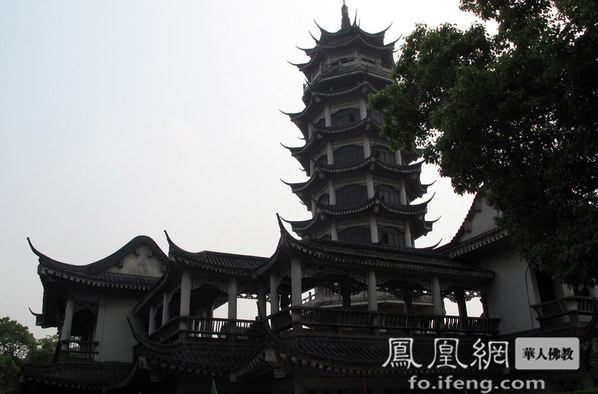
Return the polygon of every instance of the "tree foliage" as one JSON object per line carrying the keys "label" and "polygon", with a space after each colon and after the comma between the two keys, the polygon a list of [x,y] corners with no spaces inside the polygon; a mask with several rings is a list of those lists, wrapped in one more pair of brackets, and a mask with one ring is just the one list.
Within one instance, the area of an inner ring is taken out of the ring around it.
{"label": "tree foliage", "polygon": [[589,0],[461,0],[461,9],[473,12],[485,21],[494,20],[498,28],[496,34],[490,35],[482,25],[475,24],[464,32],[449,24],[431,28],[420,24],[406,39],[394,73],[395,83],[371,98],[372,109],[383,114],[383,134],[392,141],[395,148],[411,151],[421,149],[425,162],[439,165],[441,175],[450,177],[456,193],[477,192],[483,186],[499,214],[496,220],[499,227],[509,234],[521,253],[531,265],[572,286],[595,284],[598,277],[598,96],[598,1]]}
{"label": "tree foliage", "polygon": [[0,320],[0,393],[5,394],[14,393],[18,393],[18,379],[19,369],[17,365],[13,360],[13,356],[23,360],[28,363],[33,364],[47,364],[51,362],[53,358],[57,343],[57,336],[48,336],[45,338],[36,340],[26,327],[8,317],[2,317]]}

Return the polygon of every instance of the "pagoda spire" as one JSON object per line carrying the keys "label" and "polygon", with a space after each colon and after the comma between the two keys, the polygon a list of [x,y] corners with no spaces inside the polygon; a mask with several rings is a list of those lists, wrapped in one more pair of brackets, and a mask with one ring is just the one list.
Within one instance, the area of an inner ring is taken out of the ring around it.
{"label": "pagoda spire", "polygon": [[343,5],[341,9],[342,13],[342,15],[341,30],[346,29],[351,27],[351,24],[349,16],[348,8],[345,3],[345,0],[343,0]]}

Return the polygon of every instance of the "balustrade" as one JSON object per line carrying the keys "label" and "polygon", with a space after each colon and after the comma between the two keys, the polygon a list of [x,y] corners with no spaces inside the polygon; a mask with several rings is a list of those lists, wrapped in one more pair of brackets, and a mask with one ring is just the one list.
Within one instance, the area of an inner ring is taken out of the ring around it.
{"label": "balustrade", "polygon": [[302,307],[292,307],[269,316],[272,329],[277,332],[281,332],[291,328],[292,324],[290,310],[297,310],[301,312],[301,324],[307,329],[322,329],[337,330],[347,328],[364,328],[385,330],[389,332],[396,331],[415,331],[425,333],[443,331],[485,334],[494,334],[498,332],[499,319],[452,316],[401,314],[392,314],[373,312],[365,312]]}
{"label": "balustrade", "polygon": [[566,316],[570,318],[570,323],[577,323],[577,315],[584,315],[588,316],[592,315],[598,306],[598,300],[590,297],[570,296],[549,301],[544,303],[536,304],[531,306],[535,311],[540,321]]}
{"label": "balustrade", "polygon": [[197,338],[208,338],[219,339],[240,340],[249,341],[254,340],[258,340],[263,337],[264,331],[259,322],[252,320],[232,320],[221,318],[187,317],[175,317],[166,324],[154,332],[149,335],[149,339],[161,343],[171,343],[178,339]]}
{"label": "balustrade", "polygon": [[63,359],[93,360],[95,354],[97,354],[96,347],[100,343],[93,341],[83,341],[76,339],[72,339],[68,340],[59,340],[60,352],[60,359],[65,360]]}

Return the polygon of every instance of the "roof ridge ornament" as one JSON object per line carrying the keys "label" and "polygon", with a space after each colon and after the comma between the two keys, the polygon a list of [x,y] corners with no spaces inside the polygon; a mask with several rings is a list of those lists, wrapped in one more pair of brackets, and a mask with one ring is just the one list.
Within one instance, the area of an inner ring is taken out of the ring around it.
{"label": "roof ridge ornament", "polygon": [[342,17],[341,24],[341,30],[343,30],[351,27],[351,22],[349,16],[348,8],[346,4],[345,5],[345,0],[343,0],[343,4],[341,8]]}

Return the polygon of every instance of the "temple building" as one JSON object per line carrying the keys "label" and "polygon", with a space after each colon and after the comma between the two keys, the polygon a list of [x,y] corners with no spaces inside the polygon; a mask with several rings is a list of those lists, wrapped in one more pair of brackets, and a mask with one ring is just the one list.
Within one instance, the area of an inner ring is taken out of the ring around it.
{"label": "temple building", "polygon": [[[492,219],[497,214],[480,191],[452,241],[440,247],[417,249],[413,241],[432,230],[432,222],[425,219],[427,194],[427,186],[420,183],[421,164],[415,156],[390,151],[390,144],[379,136],[380,118],[368,110],[367,97],[390,83],[394,43],[384,44],[384,32],[370,34],[349,19],[347,7],[343,4],[340,29],[334,33],[321,29],[314,48],[304,50],[311,60],[296,67],[308,78],[303,90],[304,111],[288,115],[304,136],[304,146],[288,148],[305,170],[307,181],[289,185],[312,215],[305,221],[278,220],[281,237],[269,258],[211,251],[192,252],[181,249],[166,233],[169,249],[166,255],[150,237],[138,236],[110,256],[80,267],[55,260],[29,244],[39,261],[38,272],[45,291],[36,324],[57,329],[60,339],[52,365],[21,365],[20,387],[24,393],[209,393],[215,386],[219,393],[335,394],[459,393],[490,392],[479,382],[535,382],[541,386],[518,388],[510,391],[554,393],[594,388],[598,373],[598,347],[596,343],[596,289],[578,293],[529,268]],[[517,368],[516,338],[569,338],[579,342],[568,351],[579,363],[570,370],[541,370]],[[413,378],[438,384],[438,375],[471,380],[468,387],[446,386],[442,389],[415,383]],[[247,320],[238,317],[238,299],[255,300],[256,318]],[[216,308],[226,308],[226,318],[214,317]],[[449,302],[456,306],[454,314],[446,308]]]}

